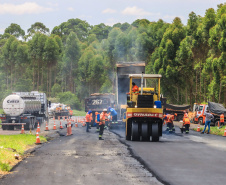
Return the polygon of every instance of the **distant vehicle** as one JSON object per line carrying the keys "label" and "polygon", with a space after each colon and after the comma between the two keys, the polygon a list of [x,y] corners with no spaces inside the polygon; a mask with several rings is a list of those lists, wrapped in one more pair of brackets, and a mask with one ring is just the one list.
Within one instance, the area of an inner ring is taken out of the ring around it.
{"label": "distant vehicle", "polygon": [[195,123],[199,123],[200,125],[204,125],[205,123],[206,114],[205,114],[208,109],[212,115],[213,113],[214,118],[211,122],[211,125],[218,126],[218,121],[220,121],[220,115],[223,114],[224,114],[225,118],[226,116],[226,110],[223,105],[218,103],[212,102],[208,102],[208,106],[207,104],[201,104],[197,106],[196,110]]}
{"label": "distant vehicle", "polygon": [[37,125],[37,121],[41,124],[45,119],[48,119],[48,107],[46,95],[45,93],[41,93],[37,91],[34,91],[30,92],[15,92],[8,96],[3,100],[3,109],[4,113],[0,118],[2,121],[2,128],[3,130],[7,130],[20,129],[23,123],[25,131],[26,130],[33,129],[38,126]]}
{"label": "distant vehicle", "polygon": [[51,107],[49,109],[49,116],[51,117],[55,117],[53,118],[58,119],[58,117],[62,118],[63,117],[69,117],[69,110],[67,110],[67,105],[65,105],[61,103],[51,103]]}
{"label": "distant vehicle", "polygon": [[92,111],[92,115],[93,119],[92,118],[91,126],[95,126],[95,112],[99,112],[100,113],[104,110],[102,109],[107,109],[109,107],[114,107],[115,105],[114,96],[116,95],[112,93],[93,93],[95,94],[91,94],[88,98],[85,99],[85,112],[88,112],[90,110]]}

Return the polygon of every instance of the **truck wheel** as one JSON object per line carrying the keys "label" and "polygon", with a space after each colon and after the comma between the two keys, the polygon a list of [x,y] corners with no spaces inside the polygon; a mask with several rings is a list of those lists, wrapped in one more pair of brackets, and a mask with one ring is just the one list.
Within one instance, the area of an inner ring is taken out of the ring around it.
{"label": "truck wheel", "polygon": [[158,123],[153,123],[152,126],[152,142],[156,142],[159,141],[159,136]]}
{"label": "truck wheel", "polygon": [[204,125],[203,122],[203,118],[199,118],[198,121],[198,122],[200,125]]}
{"label": "truck wheel", "polygon": [[125,132],[126,140],[131,140],[131,123],[129,123],[131,122],[127,123],[127,130],[126,128],[126,124],[125,127]]}
{"label": "truck wheel", "polygon": [[131,135],[131,140],[134,141],[138,141],[139,139],[138,124],[139,123],[133,122],[132,121]]}
{"label": "truck wheel", "polygon": [[141,131],[142,133],[142,141],[150,141],[150,137],[148,131],[148,123],[142,123]]}
{"label": "truck wheel", "polygon": [[8,130],[9,128],[9,126],[7,125],[2,125],[2,130]]}

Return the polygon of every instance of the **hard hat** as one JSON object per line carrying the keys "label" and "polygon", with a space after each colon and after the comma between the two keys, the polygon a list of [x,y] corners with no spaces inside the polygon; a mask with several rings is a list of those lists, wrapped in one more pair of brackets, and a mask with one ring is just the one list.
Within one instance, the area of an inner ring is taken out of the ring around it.
{"label": "hard hat", "polygon": [[103,109],[103,112],[107,112],[107,109]]}
{"label": "hard hat", "polygon": [[88,114],[92,113],[91,109],[90,111],[89,109]]}

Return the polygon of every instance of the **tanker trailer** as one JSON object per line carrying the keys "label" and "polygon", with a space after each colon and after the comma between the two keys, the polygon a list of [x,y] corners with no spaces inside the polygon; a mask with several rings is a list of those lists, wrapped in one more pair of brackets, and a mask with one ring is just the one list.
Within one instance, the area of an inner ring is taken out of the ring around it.
{"label": "tanker trailer", "polygon": [[14,94],[7,96],[3,101],[3,110],[5,114],[1,117],[2,121],[2,128],[3,130],[7,130],[20,129],[22,124],[24,125],[24,130],[34,129],[35,127],[36,120],[37,116],[41,111],[41,102],[36,97],[31,95],[21,96]]}

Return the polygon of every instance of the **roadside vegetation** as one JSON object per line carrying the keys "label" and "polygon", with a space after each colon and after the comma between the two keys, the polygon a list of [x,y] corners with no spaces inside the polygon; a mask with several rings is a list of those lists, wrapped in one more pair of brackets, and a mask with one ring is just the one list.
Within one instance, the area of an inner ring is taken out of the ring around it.
{"label": "roadside vegetation", "polygon": [[86,112],[85,111],[73,110],[73,116],[86,116]]}
{"label": "roadside vegetation", "polygon": [[[36,141],[36,136],[34,135],[27,134],[24,134],[20,135],[0,135],[0,174],[4,174],[5,172],[10,171],[12,167],[22,159],[25,151],[30,148],[34,146],[34,144]],[[45,142],[47,141],[45,137],[41,136],[40,137],[41,142]],[[19,159],[17,159],[16,160],[15,155],[19,154]]]}
{"label": "roadside vegetation", "polygon": [[179,17],[175,17],[172,23],[168,23],[161,19],[156,22],[151,22],[146,19],[138,19],[131,23],[117,23],[112,26],[109,26],[102,23],[97,25],[91,25],[84,20],[78,19],[72,19],[55,26],[51,31],[47,26],[40,22],[33,23],[26,33],[19,24],[11,23],[0,37],[0,101],[13,91],[29,91],[34,90],[45,92],[49,98],[58,98],[62,104],[70,104],[73,109],[83,110],[84,104],[84,98],[88,97],[91,93],[115,93],[115,65],[117,61],[131,62],[140,61],[145,61],[146,65],[146,73],[151,73],[162,74],[161,91],[167,99],[169,103],[180,104],[190,104],[209,101],[218,102],[226,105],[226,67],[225,63],[226,59],[226,4],[219,4],[216,10],[212,8],[207,9],[204,16],[197,15],[194,11],[188,15],[186,25],[184,25]]}
{"label": "roadside vegetation", "polygon": [[[211,126],[210,130],[210,134],[216,135],[223,136],[225,128],[225,126],[224,126],[221,128],[219,130],[217,126]],[[201,133],[202,132],[204,128],[200,128]],[[208,127],[207,126],[206,133],[208,131]],[[197,128],[194,128],[195,131],[197,131]]]}

